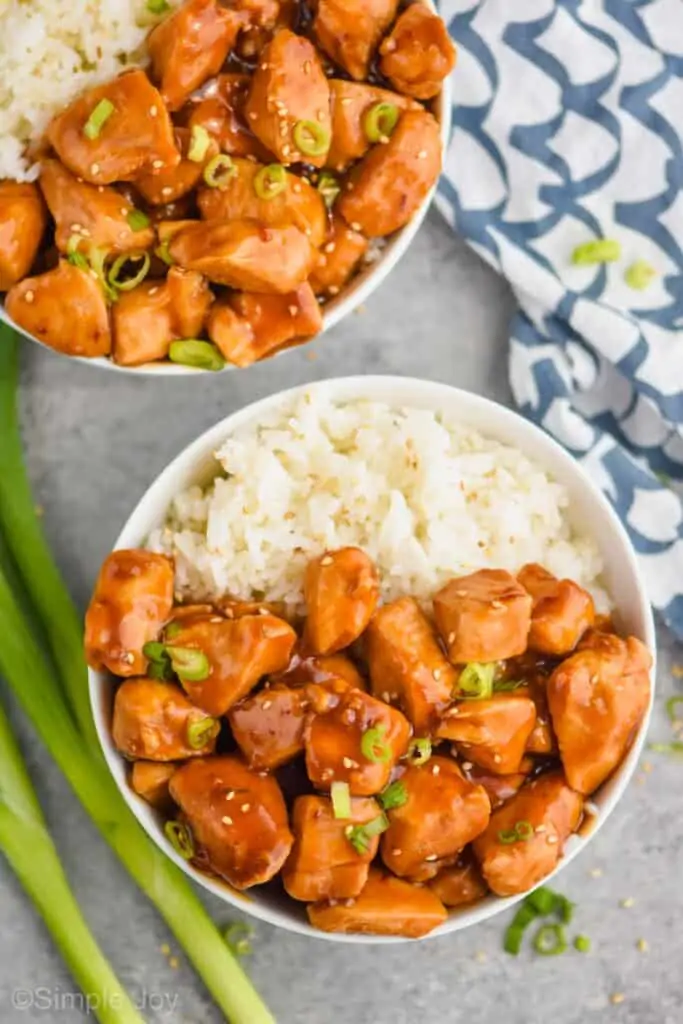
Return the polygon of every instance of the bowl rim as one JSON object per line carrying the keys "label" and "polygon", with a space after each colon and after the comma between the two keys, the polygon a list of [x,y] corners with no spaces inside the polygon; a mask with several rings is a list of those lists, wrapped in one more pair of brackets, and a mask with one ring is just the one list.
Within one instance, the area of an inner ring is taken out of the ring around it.
{"label": "bowl rim", "polygon": [[[317,341],[365,302],[386,279],[410,247],[430,208],[438,187],[438,178],[409,222],[390,237],[376,261],[366,266],[340,295],[322,306],[323,326],[316,336],[300,344],[285,348],[268,358],[279,358]],[[52,348],[26,332],[9,318],[5,311],[4,302],[0,301],[0,322],[6,323],[26,339],[60,357],[69,359],[93,368],[141,377],[202,377],[207,371],[166,362],[152,362],[133,367],[119,365],[110,358],[101,356],[92,358],[68,355]],[[441,90],[429,105],[440,126],[442,165],[442,174],[451,133],[451,113],[453,98],[452,74],[443,81]],[[238,371],[240,367],[227,363],[219,373]],[[435,13],[439,13],[435,0],[422,0]]]}
{"label": "bowl rim", "polygon": [[[239,427],[309,391],[322,392],[334,400],[344,401],[355,397],[388,402],[393,393],[414,395],[400,398],[395,404],[437,409],[457,405],[466,424],[473,416],[491,423],[490,437],[506,440],[546,468],[559,465],[565,482],[573,476],[576,488],[602,509],[633,583],[637,613],[642,625],[642,639],[653,655],[650,702],[637,736],[620,767],[605,785],[607,796],[598,796],[601,806],[588,836],[573,835],[566,844],[564,856],[544,884],[567,865],[589,843],[622,798],[636,767],[646,736],[655,690],[656,648],[654,620],[644,584],[629,537],[609,502],[572,456],[540,428],[512,410],[488,398],[440,382],[390,375],[372,375],[330,378],[277,392],[237,409],[199,435],[179,452],[151,482],[127,519],[111,550],[140,545],[144,540],[142,522],[152,520],[161,521],[169,501],[156,499],[178,477],[185,478],[170,488],[176,492],[192,483],[192,467],[209,458],[222,440]],[[115,782],[135,817],[163,853],[170,857],[191,879],[225,902],[268,923],[296,933],[335,942],[382,944],[412,941],[401,937],[322,932],[276,908],[259,904],[247,893],[239,893],[193,868],[168,845],[150,807],[132,791],[125,778],[125,761],[114,747],[109,726],[109,712],[104,694],[112,687],[110,674],[89,669],[89,694],[94,721],[104,756]],[[525,898],[523,894],[505,898],[489,896],[475,905],[451,909],[448,920],[424,938],[432,938],[462,930],[498,914]]]}

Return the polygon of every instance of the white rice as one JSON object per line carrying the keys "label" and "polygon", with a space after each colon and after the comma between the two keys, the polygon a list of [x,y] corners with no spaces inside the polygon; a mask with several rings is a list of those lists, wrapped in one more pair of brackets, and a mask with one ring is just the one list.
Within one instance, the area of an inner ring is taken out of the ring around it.
{"label": "white rice", "polygon": [[[25,145],[38,141],[52,116],[88,88],[113,78],[127,66],[146,63],[144,42],[151,25],[160,20],[148,11],[145,0],[0,0],[0,179],[33,180],[39,171],[25,156]],[[169,0],[170,7],[181,0]]]}
{"label": "white rice", "polygon": [[286,602],[293,610],[302,611],[302,577],[308,561],[325,550],[353,544],[364,549],[378,565],[384,601],[409,593],[425,601],[449,578],[489,566],[516,571],[526,562],[538,562],[560,577],[570,577],[592,591],[601,610],[610,606],[600,582],[601,557],[592,539],[574,535],[568,520],[566,490],[517,449],[487,437],[453,419],[414,408],[395,408],[365,401],[334,403],[318,391],[309,393],[265,419],[234,432],[215,454],[223,472],[205,489],[194,487],[175,498],[165,526],[149,537],[150,548],[175,556],[177,593],[185,600],[209,599],[229,593],[244,599],[256,594]]}

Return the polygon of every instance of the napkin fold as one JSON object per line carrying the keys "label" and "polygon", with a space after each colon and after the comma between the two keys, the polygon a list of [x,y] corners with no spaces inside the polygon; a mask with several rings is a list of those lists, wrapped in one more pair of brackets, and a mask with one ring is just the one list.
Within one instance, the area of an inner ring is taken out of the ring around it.
{"label": "napkin fold", "polygon": [[[510,282],[520,306],[510,332],[509,371],[513,394],[521,410],[570,450],[608,497],[630,533],[654,606],[679,637],[683,638],[683,47],[683,2],[676,0],[442,0],[441,10],[459,51],[454,77],[453,134],[436,203],[453,227]],[[622,253],[614,263],[575,265],[571,258],[576,247],[597,239],[615,239]],[[628,283],[636,263],[635,278],[656,271],[648,286],[639,290]]]}

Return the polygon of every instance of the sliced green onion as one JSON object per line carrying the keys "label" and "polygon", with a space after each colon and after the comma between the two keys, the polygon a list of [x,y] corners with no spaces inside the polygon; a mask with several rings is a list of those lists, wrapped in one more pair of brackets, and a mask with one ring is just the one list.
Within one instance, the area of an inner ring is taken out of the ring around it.
{"label": "sliced green onion", "polygon": [[210,160],[204,169],[203,174],[203,178],[206,184],[210,187],[224,190],[227,186],[229,182],[237,173],[237,169],[231,158],[226,154],[218,154]]}
{"label": "sliced green onion", "polygon": [[583,935],[578,935],[574,940],[574,946],[576,950],[582,953],[586,953],[590,952],[591,946],[591,941],[587,936]]}
{"label": "sliced green onion", "polygon": [[150,226],[150,219],[143,211],[136,209],[132,209],[128,214],[126,219],[131,230],[136,231],[140,231]]}
{"label": "sliced green onion", "polygon": [[546,886],[540,886],[527,896],[525,900],[526,904],[536,910],[540,915],[545,916],[555,911],[557,907],[557,894]]}
{"label": "sliced green onion", "polygon": [[511,925],[507,929],[504,936],[503,949],[510,954],[516,956],[520,953],[524,935],[524,929],[520,928],[516,928]]}
{"label": "sliced green onion", "polygon": [[376,143],[389,138],[393,132],[399,119],[399,110],[396,104],[381,102],[372,106],[365,114],[363,120],[363,126],[366,136],[370,142]]}
{"label": "sliced green onion", "polygon": [[166,649],[163,643],[156,641],[151,641],[144,644],[142,651],[143,655],[150,660],[155,661],[159,661],[166,657]]}
{"label": "sliced green onion", "polygon": [[494,681],[492,688],[493,693],[502,692],[513,692],[518,689],[525,686],[526,684],[524,680],[502,680],[498,681]]}
{"label": "sliced green onion", "polygon": [[327,208],[331,209],[336,199],[341,191],[341,186],[337,178],[331,173],[327,171],[322,171],[319,176],[316,190],[320,193]]}
{"label": "sliced green onion", "polygon": [[175,621],[170,623],[165,627],[164,634],[166,640],[172,639],[176,636],[182,631],[182,627],[180,623]]}
{"label": "sliced green onion", "polygon": [[81,243],[84,239],[81,234],[74,233],[69,236],[67,243],[66,250],[67,256],[70,256],[76,253]]}
{"label": "sliced green onion", "polygon": [[156,256],[163,261],[167,266],[174,266],[174,261],[170,254],[170,239],[164,239],[154,251]]}
{"label": "sliced green onion", "polygon": [[669,743],[653,743],[648,745],[649,749],[654,752],[672,755],[679,755],[683,754],[683,741],[674,741]]}
{"label": "sliced green onion", "polygon": [[205,158],[211,142],[211,138],[207,130],[202,125],[193,125],[191,131],[190,145],[188,149],[188,160],[199,163]]}
{"label": "sliced green onion", "polygon": [[170,10],[170,6],[167,2],[167,0],[147,0],[147,10],[151,13],[157,15],[164,14]]}
{"label": "sliced green onion", "polygon": [[171,844],[176,851],[184,860],[191,860],[195,853],[195,849],[192,834],[188,826],[181,822],[176,820],[169,820],[164,827],[164,831]]}
{"label": "sliced green onion", "polygon": [[624,278],[628,286],[636,290],[645,290],[652,282],[657,275],[656,269],[645,260],[638,260],[631,264],[626,270],[624,274]]}
{"label": "sliced green onion", "polygon": [[84,126],[83,132],[88,139],[93,140],[98,138],[103,127],[106,122],[114,112],[115,108],[113,103],[109,100],[104,98],[97,103]]}
{"label": "sliced green onion", "polygon": [[225,366],[225,361],[216,346],[212,342],[195,339],[185,339],[172,342],[169,349],[169,358],[172,362],[214,372],[222,370]]}
{"label": "sliced green onion", "polygon": [[496,662],[489,663],[471,663],[466,665],[459,676],[457,697],[469,699],[488,699],[492,696],[493,688],[493,683],[496,667]]}
{"label": "sliced green onion", "polygon": [[172,681],[174,676],[169,658],[163,661],[149,661],[146,673],[148,678],[161,681]]}
{"label": "sliced green onion", "polygon": [[331,798],[333,809],[333,814],[336,819],[350,819],[352,811],[349,786],[347,782],[336,781],[331,784]]}
{"label": "sliced green onion", "polygon": [[562,895],[557,894],[557,912],[559,915],[562,922],[566,924],[569,924],[573,918],[575,908],[575,904]]}
{"label": "sliced green onion", "polygon": [[220,726],[216,718],[209,717],[189,722],[187,728],[187,738],[189,746],[195,750],[201,749],[209,743],[216,735]]}
{"label": "sliced green onion", "polygon": [[181,680],[192,682],[202,682],[210,675],[210,665],[209,660],[203,651],[192,648],[175,647],[169,646],[166,649],[171,661],[172,667]]}
{"label": "sliced green onion", "polygon": [[[675,696],[668,699],[666,703],[666,707],[667,713],[671,721],[675,722],[683,719],[683,696]],[[678,709],[679,705],[681,709],[679,714]]]}
{"label": "sliced green onion", "polygon": [[431,758],[432,752],[432,746],[429,738],[426,737],[422,738],[415,738],[410,741],[405,759],[411,764],[417,766],[425,764]]}
{"label": "sliced green onion", "polygon": [[86,257],[82,254],[78,252],[72,252],[67,256],[67,261],[74,266],[82,270],[87,271],[90,269],[90,265]]}
{"label": "sliced green onion", "polygon": [[[139,285],[148,274],[151,263],[151,258],[147,252],[134,252],[120,255],[113,263],[108,274],[108,282],[114,288],[120,291],[130,291]],[[141,263],[141,267],[132,277],[124,279],[120,277],[121,271],[129,263]]]}
{"label": "sliced green onion", "polygon": [[391,749],[384,738],[386,732],[386,728],[383,724],[378,726],[368,729],[361,735],[361,751],[364,757],[369,761],[373,763],[385,763],[391,758]]}
{"label": "sliced green onion", "polygon": [[528,841],[534,834],[534,827],[529,821],[523,820],[516,823],[515,829],[518,838],[522,841]]}
{"label": "sliced green onion", "polygon": [[405,785],[401,780],[397,780],[388,785],[376,798],[384,810],[386,811],[403,806],[407,801],[408,797]]}
{"label": "sliced green onion", "polygon": [[621,255],[621,246],[618,240],[610,239],[599,239],[582,244],[575,248],[572,254],[572,263],[576,265],[587,265],[617,261]]}
{"label": "sliced green onion", "polygon": [[285,190],[287,186],[287,173],[284,166],[277,163],[273,163],[260,169],[253,179],[253,187],[258,198],[265,200],[270,200]]}
{"label": "sliced green onion", "polygon": [[116,288],[112,287],[107,279],[107,273],[105,267],[106,260],[110,251],[97,248],[91,248],[89,252],[89,259],[90,265],[97,277],[108,302],[113,303],[117,301],[118,297],[118,292]]}
{"label": "sliced green onion", "polygon": [[224,935],[225,941],[232,952],[236,957],[250,955],[253,951],[251,940],[253,933],[253,928],[249,925],[243,922],[238,922],[231,925],[225,930]]}
{"label": "sliced green onion", "polygon": [[517,832],[513,829],[511,830],[500,830],[498,833],[498,840],[500,844],[509,845],[518,842]]}
{"label": "sliced green onion", "polygon": [[520,951],[524,934],[529,925],[539,916],[539,912],[525,900],[516,912],[512,921],[505,933],[504,940],[504,950],[512,955],[518,955]]}
{"label": "sliced green onion", "polygon": [[309,120],[301,120],[294,125],[292,135],[296,148],[303,154],[316,157],[326,153],[329,149],[330,143],[330,132],[317,122]]}
{"label": "sliced green onion", "polygon": [[540,927],[534,938],[534,948],[540,954],[546,956],[551,956],[563,954],[567,948],[566,936],[562,925],[558,924],[547,924]]}
{"label": "sliced green onion", "polygon": [[382,814],[363,825],[349,826],[345,830],[345,834],[358,854],[364,854],[368,851],[370,844],[370,839],[386,831],[389,827],[389,822],[385,814]]}

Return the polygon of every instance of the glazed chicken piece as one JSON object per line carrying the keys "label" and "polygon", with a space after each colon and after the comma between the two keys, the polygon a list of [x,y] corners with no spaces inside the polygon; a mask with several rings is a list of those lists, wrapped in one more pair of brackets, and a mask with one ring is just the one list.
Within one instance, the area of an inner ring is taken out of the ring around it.
{"label": "glazed chicken piece", "polygon": [[213,753],[221,723],[194,706],[176,684],[159,680],[138,677],[125,680],[116,691],[112,724],[112,735],[116,747],[126,757],[132,759],[142,758],[151,761],[174,761]]}
{"label": "glazed chicken piece", "polygon": [[244,699],[233,706],[227,714],[234,738],[250,767],[256,770],[273,770],[291,760],[304,750],[304,728],[308,704],[304,690],[274,685]]}
{"label": "glazed chicken piece", "polygon": [[429,734],[437,723],[440,713],[450,704],[458,675],[445,657],[429,622],[414,598],[404,597],[385,605],[374,615],[365,635],[366,650],[373,693],[383,699],[397,699],[418,735]]}
{"label": "glazed chicken piece", "polygon": [[[118,181],[133,181],[145,170],[157,171],[174,167],[180,162],[180,155],[175,146],[171,121],[160,95],[142,70],[129,70],[107,84],[87,90],[51,121],[47,129],[47,138],[64,165],[76,175],[95,185],[103,185]],[[90,124],[98,124],[98,117],[108,113],[99,127],[89,128]]]}
{"label": "glazed chicken piece", "polygon": [[558,739],[562,761],[569,783],[576,790],[587,795],[593,792],[607,779],[622,760],[649,705],[651,691],[650,674],[652,659],[646,647],[632,636],[624,640],[611,634],[594,634],[591,646],[572,655],[559,665],[548,681],[548,700],[554,729]]}
{"label": "glazed chicken piece", "polygon": [[172,763],[155,761],[135,761],[131,767],[130,783],[131,787],[137,794],[154,808],[165,813],[173,806],[169,790],[169,783],[178,766]]}
{"label": "glazed chicken piece", "polygon": [[443,868],[429,883],[429,888],[446,907],[456,907],[470,904],[484,898],[488,892],[488,888],[482,877],[476,862],[469,857],[461,858],[455,865]]}
{"label": "glazed chicken piece", "polygon": [[215,600],[213,606],[218,611],[227,618],[231,619],[243,617],[247,615],[265,614],[287,619],[287,607],[284,601],[243,600],[228,595]]}
{"label": "glazed chicken piece", "polygon": [[400,14],[390,33],[383,41],[380,47],[380,70],[398,91],[421,100],[427,100],[436,96],[440,91],[443,81],[450,73],[455,65],[456,52],[443,20],[421,3],[413,3]]}
{"label": "glazed chicken piece", "polygon": [[536,710],[536,721],[527,741],[526,748],[527,753],[536,754],[555,754],[558,750],[557,740],[552,725],[547,698],[547,678],[540,680],[531,679],[529,685],[514,691],[519,696],[528,696],[533,700]]}
{"label": "glazed chicken piece", "polygon": [[454,862],[467,844],[484,831],[490,818],[490,804],[485,789],[466,780],[455,763],[449,758],[434,756],[423,766],[409,766],[400,778],[407,797],[406,803],[387,811],[390,827],[381,837],[381,855],[385,866],[395,874],[415,882],[423,882],[432,878],[444,867]]}
{"label": "glazed chicken piece", "polygon": [[209,336],[229,362],[244,368],[281,348],[301,343],[316,335],[323,327],[322,312],[309,284],[305,282],[294,291],[284,295],[242,292],[216,301],[212,307],[207,326]]}
{"label": "glazed chicken piece", "polygon": [[7,291],[29,273],[37,255],[47,223],[44,206],[39,190],[34,184],[9,181],[0,181],[0,292]]}
{"label": "glazed chicken piece", "polygon": [[87,254],[90,249],[100,248],[113,256],[127,252],[148,250],[155,242],[155,233],[150,225],[135,229],[136,218],[139,214],[132,203],[113,187],[97,187],[80,181],[56,159],[45,159],[41,162],[40,187],[55,223],[55,244],[62,254],[74,251]]}
{"label": "glazed chicken piece", "polygon": [[307,236],[314,247],[318,248],[325,241],[328,220],[325,205],[320,193],[304,179],[287,172],[283,181],[272,179],[281,190],[271,195],[267,167],[252,160],[235,158],[233,162],[234,172],[220,188],[201,187],[198,193],[198,205],[203,219],[211,221],[227,221],[248,218],[256,220],[267,227],[295,226]]}
{"label": "glazed chicken piece", "polygon": [[268,162],[270,154],[251,131],[244,116],[244,107],[251,79],[248,75],[236,74],[220,74],[215,81],[215,91],[199,102],[192,105],[188,121],[188,128],[201,127],[215,140],[222,152],[238,157],[254,156],[259,160]]}
{"label": "glazed chicken piece", "polygon": [[595,610],[591,594],[569,579],[559,580],[538,564],[530,564],[523,567],[518,576],[518,581],[533,599],[531,624],[528,640],[529,648],[546,654],[559,656],[571,652],[576,646],[582,635],[594,624]]}
{"label": "glazed chicken piece", "polygon": [[554,870],[562,854],[564,844],[571,833],[578,827],[582,815],[583,799],[568,784],[561,772],[554,772],[540,777],[527,785],[502,807],[493,813],[486,831],[474,841],[473,848],[484,877],[492,891],[500,896],[510,896],[525,892],[533,888]]}
{"label": "glazed chicken piece", "polygon": [[335,818],[332,802],[326,797],[305,795],[295,799],[292,820],[292,828],[295,838],[292,850],[283,870],[282,879],[286,891],[294,899],[308,901],[351,898],[358,896],[368,879],[369,866],[377,851],[380,836],[368,836],[365,850],[354,848],[348,832],[355,827],[359,829],[380,816],[382,811],[374,799],[357,797],[350,800],[351,816],[347,818]]}
{"label": "glazed chicken piece", "polygon": [[368,249],[368,241],[361,233],[351,229],[341,217],[334,215],[331,223],[326,242],[318,256],[310,278],[310,284],[316,295],[335,296],[344,287],[353,275]]}
{"label": "glazed chicken piece", "polygon": [[194,155],[193,148],[194,140],[191,128],[174,128],[174,141],[182,159],[176,166],[158,171],[147,171],[136,179],[135,186],[147,202],[153,205],[162,205],[175,202],[192,191],[200,181],[207,164],[218,154],[218,146],[213,139],[207,140],[206,146],[202,148],[202,156],[198,159],[191,159],[190,154]]}
{"label": "glazed chicken piece", "polygon": [[371,559],[360,548],[347,547],[325,552],[322,556],[309,561],[304,578],[304,597],[307,609],[304,643],[314,654],[331,654],[350,646],[365,630],[377,606],[379,598],[379,583],[377,571]]}
{"label": "glazed chicken piece", "polygon": [[350,187],[339,199],[337,209],[354,230],[362,231],[368,237],[388,236],[405,225],[412,217],[437,180],[441,169],[441,144],[439,124],[428,111],[409,111],[403,113],[387,144],[376,144],[352,172],[350,178]]}
{"label": "glazed chicken piece", "polygon": [[203,277],[195,272],[172,266],[165,281],[147,280],[130,291],[122,293],[112,308],[113,358],[118,365],[135,366],[165,358],[173,339],[200,337],[213,297]]}
{"label": "glazed chicken piece", "polygon": [[273,681],[291,687],[305,686],[311,683],[323,684],[330,682],[341,680],[347,683],[349,687],[363,690],[367,688],[366,681],[350,658],[343,654],[336,654],[324,656],[310,656],[299,651],[295,650],[290,664],[284,672],[277,676],[271,677]]}
{"label": "glazed chicken piece", "polygon": [[526,650],[531,618],[532,599],[520,584],[507,571],[484,569],[469,575],[453,579],[434,595],[433,603],[436,625],[446,645],[449,658],[453,663],[489,663],[514,657],[521,654]]}
{"label": "glazed chicken piece", "polygon": [[280,29],[263,50],[253,76],[245,109],[248,125],[268,150],[276,155],[278,161],[285,165],[301,162],[318,167],[324,166],[331,139],[330,103],[330,90],[317,53],[310,41],[285,29]]}
{"label": "glazed chicken piece", "polygon": [[160,84],[160,90],[165,104],[171,112],[178,110],[191,93],[220,70],[234,44],[240,29],[247,21],[239,13],[223,6],[215,0],[186,0],[181,6],[162,21],[152,30],[147,41],[153,76]]}
{"label": "glazed chicken piece", "polygon": [[215,757],[188,762],[177,770],[170,782],[171,795],[180,808],[192,834],[195,850],[193,861],[197,866],[211,871],[239,890],[267,882],[277,874],[288,857],[293,841],[288,825],[287,808],[277,781],[271,776],[261,775],[250,770],[237,757]]}
{"label": "glazed chicken piece", "polygon": [[316,788],[328,791],[333,781],[347,782],[353,795],[370,796],[380,792],[387,784],[394,766],[407,749],[410,733],[409,723],[399,711],[359,690],[349,690],[345,683],[335,691],[334,684],[323,687],[312,685],[307,690],[311,703],[311,714],[305,729],[306,764],[308,776]]}
{"label": "glazed chicken piece", "polygon": [[315,252],[308,237],[295,226],[267,227],[252,219],[240,219],[229,223],[209,222],[185,227],[174,236],[169,245],[170,257],[185,268],[198,271],[215,283],[251,292],[285,294],[296,290],[307,278],[315,260]]}
{"label": "glazed chicken piece", "polygon": [[362,80],[367,78],[371,59],[382,37],[393,21],[398,7],[398,0],[318,0],[313,26],[313,30],[319,44],[334,62],[343,68],[353,79]]}
{"label": "glazed chicken piece", "polygon": [[501,775],[489,771],[469,761],[463,761],[458,764],[466,778],[484,788],[489,798],[491,809],[495,810],[516,794],[528,779],[528,773],[535,767],[532,758],[524,757],[520,765],[520,770],[516,773]]}
{"label": "glazed chicken piece", "polygon": [[437,731],[438,738],[453,740],[464,758],[495,774],[508,775],[518,772],[536,719],[535,703],[527,696],[520,696],[516,693],[495,694],[491,699],[477,699],[461,701],[445,712]]}
{"label": "glazed chicken piece", "polygon": [[416,886],[375,869],[371,869],[366,884],[358,897],[354,900],[315,903],[308,906],[307,911],[311,924],[322,931],[348,933],[392,935],[418,939],[432,931],[447,919],[447,912],[438,897],[428,888]]}
{"label": "glazed chicken piece", "polygon": [[410,98],[366,83],[352,82],[341,79],[330,79],[332,119],[332,140],[326,163],[327,166],[337,171],[343,171],[353,162],[364,156],[370,148],[372,144],[367,132],[365,121],[369,112],[379,104],[389,104],[401,111],[409,109],[422,110],[421,106]]}
{"label": "glazed chicken piece", "polygon": [[210,714],[220,716],[249,693],[263,676],[283,670],[288,663],[296,638],[296,633],[285,621],[269,615],[253,615],[231,620],[214,616],[206,620],[181,623],[181,629],[175,632],[166,648],[171,652],[179,648],[202,652],[208,663],[205,676],[199,680],[181,676],[180,681],[192,702]]}
{"label": "glazed chicken piece", "polygon": [[111,340],[107,308],[103,292],[97,280],[88,272],[61,260],[55,269],[35,277],[25,278],[11,288],[6,297],[4,310],[14,323],[49,347],[67,355],[86,357],[99,357],[108,355],[111,348]]}
{"label": "glazed chicken piece", "polygon": [[124,677],[144,675],[148,663],[142,649],[147,642],[156,640],[171,612],[173,601],[174,567],[170,558],[141,549],[115,550],[106,559],[100,571],[85,620],[85,653],[88,664],[95,670],[107,669],[115,675]]}

